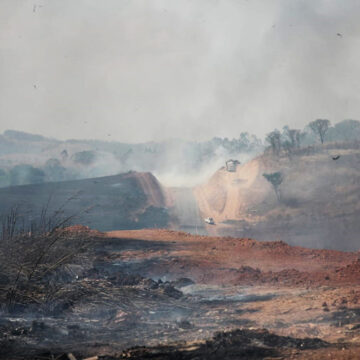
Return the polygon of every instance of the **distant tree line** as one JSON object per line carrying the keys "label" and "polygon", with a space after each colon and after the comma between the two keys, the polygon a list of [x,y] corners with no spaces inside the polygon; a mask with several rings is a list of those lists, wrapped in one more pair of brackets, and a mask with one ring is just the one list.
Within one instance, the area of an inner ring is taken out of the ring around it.
{"label": "distant tree line", "polygon": [[255,136],[246,132],[242,132],[238,138],[228,139],[226,136],[225,138],[215,137],[208,142],[214,149],[221,147],[226,150],[230,154],[243,153],[247,153],[257,151],[262,148],[263,144],[262,140]]}
{"label": "distant tree line", "polygon": [[[317,119],[309,123],[302,130],[285,126],[280,130],[276,129],[267,134],[264,141],[256,136],[245,132],[240,133],[236,138],[215,137],[210,140],[201,142],[177,140],[139,144],[128,144],[113,142],[70,140],[64,143],[34,135],[13,131],[6,131],[4,135],[0,135],[0,155],[25,153],[34,155],[32,163],[23,163],[8,161],[4,161],[0,168],[0,187],[58,181],[70,180],[115,174],[132,170],[154,172],[158,173],[172,171],[177,173],[196,174],[202,169],[220,159],[224,161],[229,158],[235,158],[243,154],[261,154],[265,148],[275,156],[286,155],[291,159],[301,148],[329,142],[340,143],[360,140],[360,122],[356,120],[344,120],[333,125],[326,119]],[[64,146],[57,154],[41,163],[37,156],[48,143],[58,146]],[[72,152],[66,145],[77,146],[77,152]]]}
{"label": "distant tree line", "polygon": [[294,129],[287,126],[283,127],[282,131],[275,129],[266,135],[265,142],[267,144],[273,155],[279,156],[281,152],[287,154],[290,158],[294,152],[302,146],[314,145],[317,143],[323,144],[326,142],[337,142],[360,141],[360,121],[354,120],[344,120],[332,126],[330,121],[326,119],[317,119],[312,121],[303,129]]}

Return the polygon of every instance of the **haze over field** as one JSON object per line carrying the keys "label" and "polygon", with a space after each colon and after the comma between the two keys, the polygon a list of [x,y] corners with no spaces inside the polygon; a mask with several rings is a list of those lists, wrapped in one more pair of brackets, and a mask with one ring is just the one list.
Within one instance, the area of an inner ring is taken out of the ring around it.
{"label": "haze over field", "polygon": [[299,128],[314,118],[328,118],[334,122],[347,118],[360,118],[360,108],[358,79],[360,75],[359,18],[360,3],[356,0],[268,0],[237,0],[221,1],[213,0],[185,1],[67,0],[0,0],[0,42],[1,46],[0,87],[0,132],[10,128],[60,138],[85,138],[110,139],[126,142],[140,142],[178,137],[195,140],[204,140],[214,136],[233,137],[244,131],[261,135],[284,124]]}
{"label": "haze over field", "polygon": [[[249,225],[282,223],[279,236],[291,243],[295,234],[283,232],[284,224],[289,227],[289,213],[295,219],[312,214],[323,214],[330,191],[335,195],[337,211],[326,213],[338,217],[347,210],[350,249],[356,248],[357,187],[360,122],[351,119],[360,118],[360,103],[357,79],[360,74],[359,25],[358,16],[360,5],[357,1],[293,0],[165,1],[71,0],[17,1],[1,0],[0,5],[1,82],[0,90],[0,187],[4,188],[25,185],[23,198],[34,204],[47,195],[48,188],[65,186],[60,195],[88,185],[87,179],[112,176],[133,171],[135,193],[142,194],[144,204],[124,214],[129,221],[114,220],[111,225],[99,226],[100,230],[141,226],[137,216],[154,204],[146,201],[147,193],[136,179],[154,175],[169,196],[154,216],[150,207],[151,219],[161,216],[164,207],[170,220],[175,213],[178,226],[197,231],[202,218],[212,217],[219,226],[207,230],[216,234],[249,234]],[[278,171],[284,176],[283,198],[276,203],[271,188],[262,175]],[[319,137],[309,123],[320,118],[327,124],[327,133]],[[240,161],[236,174],[230,174],[223,168],[228,158]],[[107,194],[108,179],[104,179],[105,188],[90,194],[89,202],[96,201],[100,193]],[[335,238],[328,243],[320,240],[316,246],[333,246],[348,249]],[[276,231],[261,230],[258,239],[271,240]],[[299,244],[315,244],[315,234],[311,232],[304,243],[301,230]],[[258,168],[253,182],[248,181],[252,164]],[[118,203],[131,204],[124,189]],[[14,205],[11,195],[4,203],[4,210]],[[337,180],[329,183],[327,172],[337,175]],[[147,218],[144,223],[151,227],[160,223]],[[312,172],[308,164],[313,155],[316,171]],[[249,196],[257,191],[259,185],[262,196]],[[308,192],[301,191],[306,178]],[[341,156],[335,164],[330,156]],[[299,227],[303,229],[305,220],[301,218]],[[322,222],[318,234],[324,234]],[[55,185],[67,181],[71,183]]]}
{"label": "haze over field", "polygon": [[168,360],[360,359],[360,82],[360,0],[0,0],[0,359],[49,360],[149,359]]}

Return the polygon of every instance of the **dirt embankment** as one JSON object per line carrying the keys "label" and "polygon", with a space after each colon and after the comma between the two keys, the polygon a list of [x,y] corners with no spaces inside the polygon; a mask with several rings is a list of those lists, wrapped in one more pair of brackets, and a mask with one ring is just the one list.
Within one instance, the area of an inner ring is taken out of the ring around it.
{"label": "dirt embankment", "polygon": [[261,202],[267,193],[267,188],[263,186],[262,180],[260,176],[264,167],[260,159],[256,159],[237,167],[236,172],[229,172],[223,167],[215,173],[207,183],[194,189],[195,194],[201,211],[204,215],[213,217],[217,223],[231,219],[241,219],[249,206],[253,203]]}
{"label": "dirt embankment", "polygon": [[43,207],[49,203],[48,212],[55,211],[61,208],[64,212],[64,216],[78,215],[75,220],[84,225],[103,231],[115,229],[131,229],[153,227],[168,227],[170,216],[167,211],[167,201],[164,189],[154,176],[150,173],[130,172],[112,176],[80,180],[18,186],[0,189],[0,214],[7,214],[11,208],[21,206],[19,211],[31,214],[40,214]]}
{"label": "dirt embankment", "polygon": [[[195,188],[194,191],[202,217],[213,217],[217,226],[207,226],[208,233],[212,235],[244,237],[250,236],[259,240],[281,239],[293,245],[300,245],[309,247],[354,250],[358,249],[357,235],[360,231],[360,224],[358,220],[360,213],[360,151],[355,149],[335,149],[340,159],[333,161],[331,155],[333,150],[324,149],[315,153],[296,155],[291,158],[285,157],[278,158],[268,155],[264,155],[242,165],[238,165],[235,172],[229,172],[224,168],[219,169],[206,183]],[[271,184],[264,178],[263,173],[282,172],[284,180],[280,186],[280,202],[278,199]]]}
{"label": "dirt embankment", "polygon": [[166,194],[158,180],[150,173],[136,173],[136,180],[139,182],[140,186],[147,198],[147,206],[162,207],[166,207],[167,203]]}

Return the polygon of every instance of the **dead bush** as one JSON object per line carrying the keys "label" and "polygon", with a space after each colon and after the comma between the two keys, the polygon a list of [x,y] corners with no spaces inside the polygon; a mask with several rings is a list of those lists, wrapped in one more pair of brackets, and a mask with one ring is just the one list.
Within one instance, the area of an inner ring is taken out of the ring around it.
{"label": "dead bush", "polygon": [[71,268],[67,268],[69,264],[80,263],[84,260],[85,250],[89,248],[91,237],[89,232],[83,231],[72,232],[69,228],[76,216],[63,218],[61,211],[56,211],[49,215],[46,207],[41,213],[36,220],[26,224],[17,207],[11,210],[2,220],[0,239],[0,302],[3,311],[11,312],[24,309],[32,306],[44,310],[52,308],[69,282],[64,279],[64,274],[71,273]]}

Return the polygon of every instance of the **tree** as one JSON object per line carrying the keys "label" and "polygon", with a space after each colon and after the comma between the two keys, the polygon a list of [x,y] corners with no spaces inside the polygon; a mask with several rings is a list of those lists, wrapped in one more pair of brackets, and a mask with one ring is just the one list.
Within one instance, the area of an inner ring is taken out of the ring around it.
{"label": "tree", "polygon": [[66,149],[65,149],[61,152],[60,156],[61,155],[63,161],[67,160],[68,156],[69,157],[68,153]]}
{"label": "tree", "polygon": [[292,153],[293,154],[295,149],[300,148],[301,144],[301,141],[303,137],[301,130],[288,128],[290,127],[288,126],[284,126],[283,128],[283,132],[281,136],[281,146],[284,151],[288,156],[291,161],[292,157]]}
{"label": "tree", "polygon": [[292,160],[292,156],[294,149],[294,145],[291,141],[287,140],[283,142],[282,143],[282,147],[290,160]]}
{"label": "tree", "polygon": [[329,130],[327,137],[333,141],[347,141],[356,140],[360,138],[360,122],[356,120],[347,119],[340,122],[334,125],[334,127],[330,129]]}
{"label": "tree", "polygon": [[26,164],[20,164],[22,165],[17,165],[11,169],[9,174],[10,178],[10,181],[11,185],[17,185],[30,184],[43,183],[45,179],[45,174],[42,170]]}
{"label": "tree", "polygon": [[66,169],[62,166],[60,161],[55,158],[51,158],[46,161],[44,168],[47,178],[47,180],[52,181],[62,181],[66,179]]}
{"label": "tree", "polygon": [[325,119],[318,119],[309,123],[309,126],[312,131],[317,135],[318,135],[322,144],[323,144],[325,136],[331,124],[329,120]]}
{"label": "tree", "polygon": [[266,135],[266,140],[270,145],[272,149],[274,155],[279,155],[281,148],[281,134],[276,128],[275,130]]}
{"label": "tree", "polygon": [[287,126],[284,126],[283,130],[284,130],[283,134],[287,137],[289,142],[290,142],[292,148],[300,148],[302,135],[301,130],[297,129],[292,129]]}
{"label": "tree", "polygon": [[241,132],[239,138],[237,141],[238,147],[238,152],[248,152],[255,151],[261,149],[263,145],[261,139],[258,138],[254,135],[250,134],[246,132]]}
{"label": "tree", "polygon": [[80,164],[85,165],[91,165],[96,159],[96,154],[94,151],[88,150],[87,151],[83,151],[75,153],[72,157],[73,161]]}
{"label": "tree", "polygon": [[279,188],[283,181],[283,176],[281,172],[275,172],[273,173],[264,173],[263,175],[266,179],[267,181],[271,183],[273,187],[278,200],[279,202],[281,197],[280,194],[280,190]]}

